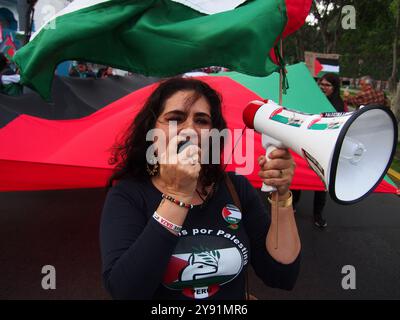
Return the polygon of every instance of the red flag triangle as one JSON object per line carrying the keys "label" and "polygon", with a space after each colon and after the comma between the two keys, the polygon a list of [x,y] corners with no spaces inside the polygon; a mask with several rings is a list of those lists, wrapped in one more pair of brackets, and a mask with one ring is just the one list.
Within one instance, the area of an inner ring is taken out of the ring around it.
{"label": "red flag triangle", "polygon": [[323,70],[323,67],[317,58],[315,58],[314,67],[314,77],[317,77],[319,73]]}

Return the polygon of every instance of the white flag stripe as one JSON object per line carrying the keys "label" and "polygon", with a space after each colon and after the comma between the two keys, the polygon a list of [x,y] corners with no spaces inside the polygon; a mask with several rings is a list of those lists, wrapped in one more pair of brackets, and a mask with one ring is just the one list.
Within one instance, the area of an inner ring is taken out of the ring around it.
{"label": "white flag stripe", "polygon": [[107,2],[112,0],[75,0],[67,6],[61,10],[55,15],[46,21],[36,32],[31,35],[31,37],[30,41],[32,41],[42,30],[49,22],[57,18],[58,17],[83,9],[102,3]]}
{"label": "white flag stripe", "polygon": [[223,12],[235,9],[238,6],[248,0],[171,0],[174,2],[180,3],[189,7],[195,10],[205,14],[209,14],[209,15]]}
{"label": "white flag stripe", "polygon": [[241,219],[242,217],[242,216],[240,211],[228,210],[232,213],[228,216],[231,218]]}
{"label": "white flag stripe", "polygon": [[335,66],[322,64],[322,68],[323,67],[322,71],[326,72],[330,72],[339,73],[340,69],[340,67],[339,66]]}
{"label": "white flag stripe", "polygon": [[182,254],[173,254],[173,256],[179,259],[183,260],[188,261],[191,254],[192,253],[186,253]]}
{"label": "white flag stripe", "polygon": [[228,205],[227,204],[226,209],[230,212],[232,213],[228,216],[230,217],[238,219],[241,219],[242,217],[242,215],[240,211],[236,206]]}

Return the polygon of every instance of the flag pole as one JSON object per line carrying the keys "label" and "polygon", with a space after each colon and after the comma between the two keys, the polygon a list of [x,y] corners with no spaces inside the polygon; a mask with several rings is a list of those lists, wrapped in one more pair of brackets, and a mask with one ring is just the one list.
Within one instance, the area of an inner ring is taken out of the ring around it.
{"label": "flag pole", "polygon": [[35,6],[38,0],[27,0],[28,8],[25,14],[25,41],[24,45],[28,43],[30,41],[33,25],[34,16],[35,10]]}
{"label": "flag pole", "polygon": [[[276,232],[275,249],[278,249],[278,242],[279,236],[278,232],[279,228],[279,208],[278,204],[279,200],[279,195],[277,191],[276,191],[274,196],[275,204],[276,227]],[[283,80],[283,72],[285,72],[283,67],[281,65],[279,76],[279,105],[282,106],[283,102],[283,88],[282,84]],[[283,57],[283,41],[281,36],[280,41],[280,49],[279,47],[280,52],[280,56]]]}
{"label": "flag pole", "polygon": [[[283,88],[282,84],[283,78],[283,74],[284,70],[281,65],[279,77],[279,105],[282,106],[283,94]],[[279,47],[281,57],[283,57],[283,41],[281,37],[280,42],[280,49]]]}

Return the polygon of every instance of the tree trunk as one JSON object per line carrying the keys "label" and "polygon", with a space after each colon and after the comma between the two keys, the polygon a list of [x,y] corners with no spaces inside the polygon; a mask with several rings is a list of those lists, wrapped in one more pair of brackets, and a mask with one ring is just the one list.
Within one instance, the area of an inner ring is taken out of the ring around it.
{"label": "tree trunk", "polygon": [[[323,53],[336,53],[337,44],[338,38],[340,34],[341,28],[341,17],[342,19],[341,10],[343,1],[335,1],[337,2],[326,1],[324,10],[322,15],[318,10],[315,5],[314,13],[318,21],[318,25],[320,29],[320,32],[323,44]],[[330,4],[334,4],[335,7],[332,11],[328,13],[328,8]],[[330,30],[330,25],[334,25],[333,30]]]}
{"label": "tree trunk", "polygon": [[397,63],[398,57],[398,47],[399,43],[400,25],[400,3],[397,4],[396,17],[396,23],[394,39],[393,46],[393,63],[392,74],[389,80],[389,91],[394,95],[396,91],[396,87],[398,76],[398,67]]}
{"label": "tree trunk", "polygon": [[323,45],[323,53],[329,53],[328,43],[328,39],[327,32],[322,28],[326,28],[325,27],[321,25],[321,34]]}
{"label": "tree trunk", "polygon": [[400,122],[400,81],[397,86],[397,93],[394,98],[394,100],[392,104],[392,110],[396,118],[398,123]]}
{"label": "tree trunk", "polygon": [[[323,53],[328,53],[328,29],[326,13],[327,8],[328,4],[325,4],[326,8],[324,8],[324,13],[322,14],[320,13],[315,1],[314,1],[312,5],[313,7],[313,12],[317,20],[317,24],[319,27],[319,33],[321,37],[323,45]],[[324,18],[322,17],[324,14]]]}
{"label": "tree trunk", "polygon": [[342,19],[341,9],[342,7],[342,2],[341,0],[339,8],[339,12],[337,13],[336,28],[334,31],[333,38],[332,46],[331,51],[333,53],[337,53],[337,46],[338,40],[340,36],[342,29],[341,23]]}
{"label": "tree trunk", "polygon": [[297,61],[304,61],[305,58],[304,55],[305,48],[303,38],[303,33],[301,29],[296,33],[295,39],[296,41],[296,57]]}

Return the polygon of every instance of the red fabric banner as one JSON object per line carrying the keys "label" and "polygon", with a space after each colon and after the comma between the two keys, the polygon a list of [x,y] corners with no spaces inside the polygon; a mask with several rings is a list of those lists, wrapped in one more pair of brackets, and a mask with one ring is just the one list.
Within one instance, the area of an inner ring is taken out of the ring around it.
{"label": "red fabric banner", "polygon": [[[0,129],[0,191],[62,189],[104,187],[113,167],[108,162],[110,155],[110,149],[114,143],[124,132],[155,87],[155,85],[150,85],[112,103],[87,117],[74,120],[48,120],[22,114]],[[223,98],[223,113],[230,129],[243,129],[242,111],[251,100],[262,100],[260,97],[240,84],[227,77],[201,77],[221,94]],[[323,190],[323,185],[318,177],[298,155],[293,155],[297,165],[292,185],[292,189],[315,190]],[[255,134],[254,153],[245,161],[253,161],[254,171],[246,176],[254,187],[261,187],[261,181],[257,174],[258,170],[257,157],[266,153],[261,144],[261,138],[260,134]],[[383,181],[375,191],[379,192],[396,193],[396,188]],[[232,171],[245,165],[233,157],[234,163],[227,166],[227,170]],[[244,142],[241,150],[247,150]],[[233,145],[238,137],[234,138]]]}

